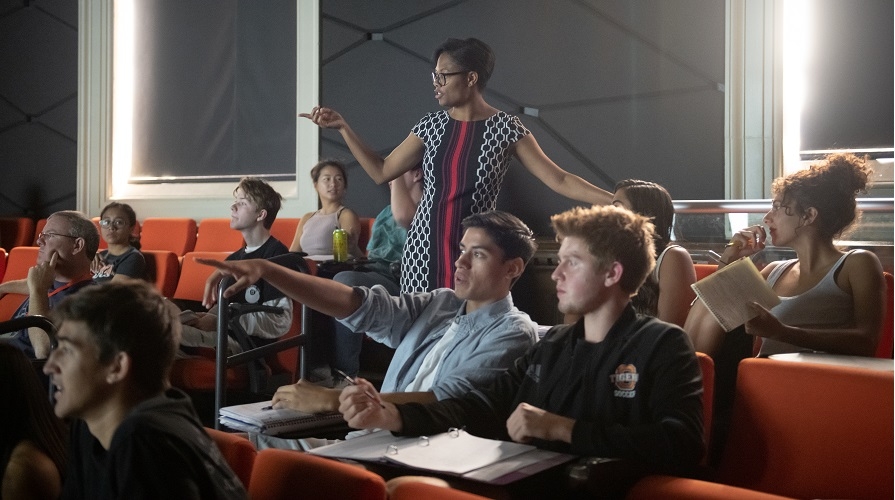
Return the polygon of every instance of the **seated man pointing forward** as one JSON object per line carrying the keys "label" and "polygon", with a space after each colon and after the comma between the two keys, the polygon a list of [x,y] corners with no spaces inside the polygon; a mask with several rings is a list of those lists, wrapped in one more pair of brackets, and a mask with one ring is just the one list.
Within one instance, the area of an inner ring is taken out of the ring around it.
{"label": "seated man pointing forward", "polygon": [[[507,213],[494,211],[470,216],[463,220],[464,232],[457,261],[454,288],[391,296],[383,286],[352,287],[330,280],[295,272],[263,260],[228,261],[198,260],[238,279],[225,293],[229,297],[262,278],[293,299],[339,320],[352,331],[362,332],[396,350],[383,382],[383,400],[398,402],[414,401],[425,402],[460,396],[478,387],[487,385],[508,368],[536,339],[536,326],[527,315],[513,306],[510,288],[522,273],[536,246],[530,230],[517,218]],[[337,411],[340,390],[322,388],[305,381],[279,388],[272,401],[275,408],[289,407],[308,412]],[[206,306],[215,299],[216,292],[212,288],[205,296]]]}
{"label": "seated man pointing forward", "polygon": [[365,391],[376,397],[374,386],[363,380],[342,392],[340,409],[352,428],[381,428],[408,435],[428,435],[464,425],[470,433],[484,437],[517,441],[572,454],[628,459],[654,469],[675,470],[696,464],[703,454],[702,385],[697,358],[686,334],[679,327],[635,313],[630,300],[654,265],[653,226],[647,219],[619,207],[576,208],[551,218],[561,243],[558,265],[552,276],[556,284],[560,312],[582,316],[576,324],[556,326],[492,384],[448,400],[424,404],[372,404]]}

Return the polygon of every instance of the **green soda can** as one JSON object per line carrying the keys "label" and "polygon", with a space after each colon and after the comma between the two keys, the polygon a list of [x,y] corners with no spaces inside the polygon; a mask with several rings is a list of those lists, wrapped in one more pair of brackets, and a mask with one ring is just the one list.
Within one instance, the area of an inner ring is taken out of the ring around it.
{"label": "green soda can", "polygon": [[348,234],[344,229],[338,228],[333,231],[333,258],[335,262],[346,262],[348,259]]}

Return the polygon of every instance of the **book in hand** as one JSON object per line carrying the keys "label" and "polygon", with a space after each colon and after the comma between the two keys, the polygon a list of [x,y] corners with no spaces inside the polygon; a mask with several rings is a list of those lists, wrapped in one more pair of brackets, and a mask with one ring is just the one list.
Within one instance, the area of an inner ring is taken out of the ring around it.
{"label": "book in hand", "polygon": [[741,258],[691,285],[698,297],[725,331],[730,331],[744,324],[755,316],[747,305],[752,301],[770,309],[780,303],[780,299],[749,258]]}
{"label": "book in hand", "polygon": [[319,414],[301,412],[293,409],[271,409],[269,400],[260,402],[230,406],[220,408],[220,423],[230,428],[247,432],[253,432],[271,435],[278,435],[306,430],[331,427],[336,424],[344,424],[344,420],[341,414],[337,412],[317,413]]}

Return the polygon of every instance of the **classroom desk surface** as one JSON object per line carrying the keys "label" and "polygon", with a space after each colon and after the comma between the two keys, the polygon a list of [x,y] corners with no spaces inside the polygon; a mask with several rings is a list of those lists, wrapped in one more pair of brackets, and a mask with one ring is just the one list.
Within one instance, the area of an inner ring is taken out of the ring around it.
{"label": "classroom desk surface", "polygon": [[844,355],[840,355],[821,353],[786,353],[770,355],[769,359],[794,362],[806,362],[837,365],[886,371],[895,371],[895,360],[889,359]]}

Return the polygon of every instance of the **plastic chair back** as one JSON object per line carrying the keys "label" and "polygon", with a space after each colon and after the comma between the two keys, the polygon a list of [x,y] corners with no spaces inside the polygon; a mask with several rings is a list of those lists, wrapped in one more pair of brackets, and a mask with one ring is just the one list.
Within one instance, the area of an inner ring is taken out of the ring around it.
{"label": "plastic chair back", "polygon": [[174,252],[162,250],[142,250],[146,263],[146,279],[154,284],[157,290],[165,297],[173,297],[177,287],[180,270],[180,261],[178,257]]}
{"label": "plastic chair back", "polygon": [[181,257],[187,253],[193,251],[196,243],[197,235],[197,226],[195,220],[188,218],[160,217],[162,218],[146,218],[141,224],[141,250],[165,250],[170,251]]}
{"label": "plastic chair back", "polygon": [[285,245],[285,246],[290,247],[295,235],[300,219],[301,218],[277,218],[272,225],[270,231],[272,236]]}
{"label": "plastic chair back", "polygon": [[205,283],[215,268],[195,262],[195,258],[203,258],[223,260],[233,252],[202,252],[194,251],[184,255],[181,263],[180,272],[173,298],[178,299],[196,301],[201,301],[204,295]]}
{"label": "plastic chair back", "polygon": [[4,249],[8,251],[17,246],[26,246],[31,244],[31,239],[34,232],[35,223],[33,219],[26,217],[2,217],[0,220],[0,244]]}
{"label": "plastic chair back", "polygon": [[199,223],[198,230],[198,234],[194,251],[227,251],[232,253],[243,246],[244,242],[242,235],[239,231],[230,228],[230,218],[208,218],[203,220]]}
{"label": "plastic chair back", "polygon": [[252,470],[257,452],[253,445],[249,440],[242,436],[206,427],[205,431],[215,443],[226,461],[230,467],[243,484],[246,489],[248,489],[251,477]]}
{"label": "plastic chair back", "polygon": [[[6,263],[6,270],[3,277],[3,282],[27,278],[28,270],[36,264],[39,247],[21,246],[12,249],[9,253]],[[21,294],[6,294],[0,298],[0,320],[9,320],[18,308],[28,296]]]}
{"label": "plastic chair back", "polygon": [[292,450],[264,449],[257,454],[249,486],[249,497],[255,499],[278,500],[294,500],[299,492],[301,497],[318,500],[341,500],[345,499],[366,500],[383,500],[387,499],[385,482],[382,477],[358,466]]}
{"label": "plastic chair back", "polygon": [[719,479],[722,483],[775,494],[801,498],[893,498],[893,484],[893,372],[815,363],[749,358],[739,364],[736,392],[729,436],[719,464]]}

